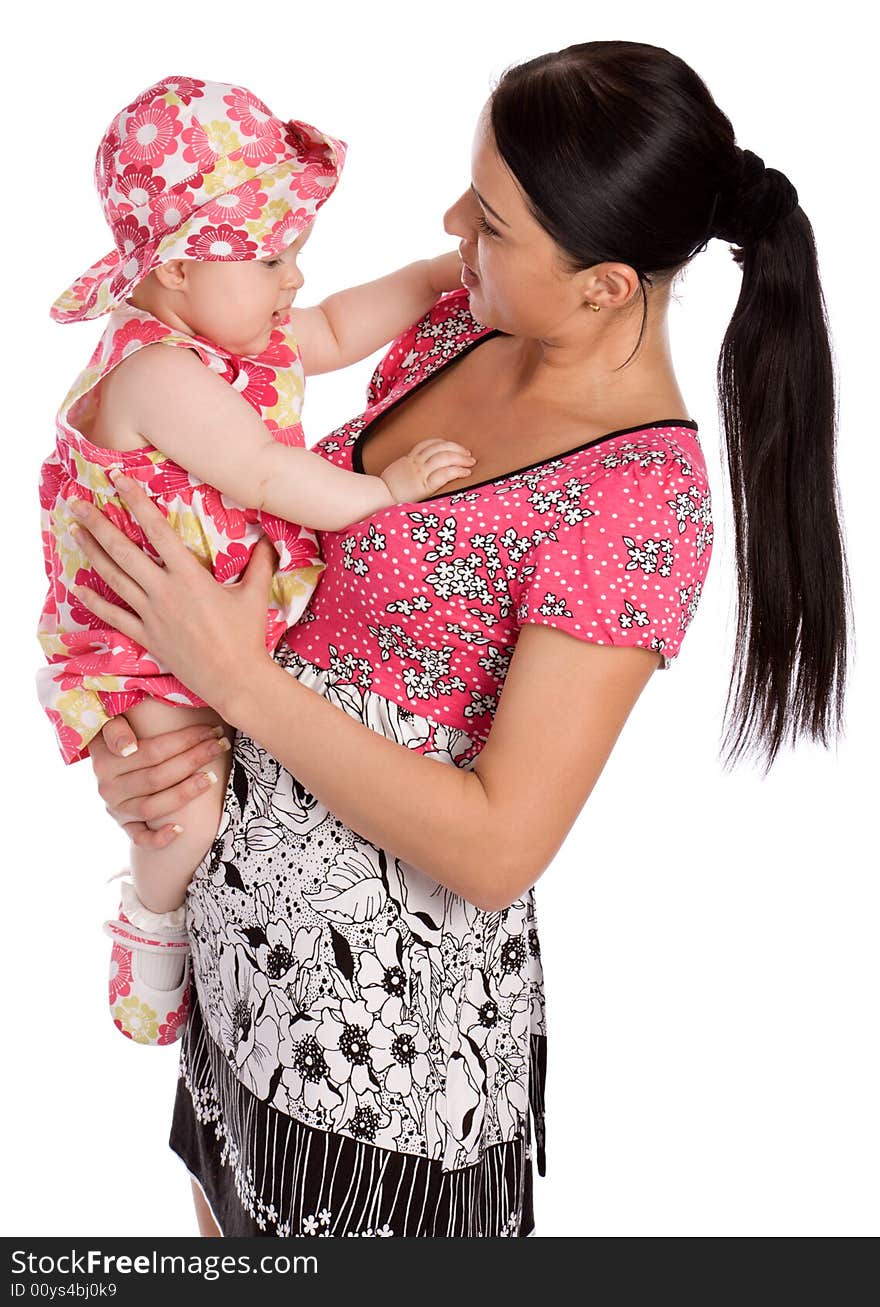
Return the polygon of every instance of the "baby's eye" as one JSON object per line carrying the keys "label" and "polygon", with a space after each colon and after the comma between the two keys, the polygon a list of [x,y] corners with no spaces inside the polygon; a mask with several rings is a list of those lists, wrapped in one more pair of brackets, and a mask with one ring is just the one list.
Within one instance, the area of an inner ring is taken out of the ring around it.
{"label": "baby's eye", "polygon": [[282,263],[282,259],[279,257],[268,260],[263,260],[266,267],[273,268],[278,266]]}

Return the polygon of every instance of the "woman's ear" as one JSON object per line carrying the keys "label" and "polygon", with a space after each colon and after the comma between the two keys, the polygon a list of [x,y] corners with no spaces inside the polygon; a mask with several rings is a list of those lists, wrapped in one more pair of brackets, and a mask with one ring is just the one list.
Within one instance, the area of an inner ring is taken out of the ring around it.
{"label": "woman's ear", "polygon": [[596,304],[601,308],[622,308],[637,294],[639,287],[639,280],[634,268],[624,263],[602,263],[577,274],[575,280],[580,298],[586,303]]}

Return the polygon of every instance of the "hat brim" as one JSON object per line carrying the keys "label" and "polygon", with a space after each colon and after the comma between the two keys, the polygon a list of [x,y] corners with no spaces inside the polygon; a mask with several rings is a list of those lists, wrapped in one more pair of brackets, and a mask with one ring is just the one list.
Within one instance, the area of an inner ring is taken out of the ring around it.
{"label": "hat brim", "polygon": [[264,169],[238,185],[225,189],[222,173],[217,173],[217,193],[166,234],[157,234],[124,256],[116,249],[93,264],[55,300],[49,315],[62,324],[100,317],[120,305],[156,266],[173,259],[227,262],[265,258],[281,252],[310,223],[337,186],[347,150],[345,143],[298,122],[290,125],[308,129],[314,140],[323,146],[323,153],[285,159]]}

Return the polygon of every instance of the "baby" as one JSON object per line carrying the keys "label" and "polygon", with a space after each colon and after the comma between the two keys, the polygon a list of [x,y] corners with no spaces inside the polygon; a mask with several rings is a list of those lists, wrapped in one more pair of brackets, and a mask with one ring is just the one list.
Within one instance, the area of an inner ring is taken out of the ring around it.
{"label": "baby", "polygon": [[43,465],[40,489],[44,552],[49,588],[37,633],[50,664],[38,674],[38,689],[67,764],[87,756],[89,742],[113,716],[124,712],[141,739],[193,722],[215,729],[223,747],[203,795],[157,827],[179,818],[184,828],[165,850],[130,849],[132,881],[123,881],[119,917],[104,927],[114,939],[110,985],[110,1009],[120,1031],[141,1043],[166,1043],[179,1037],[187,1016],[189,964],[183,905],[186,886],[216,837],[230,762],[229,727],[143,648],[101,622],[76,599],[72,586],[87,585],[119,602],[79,549],[69,501],[88,497],[141,547],[150,546],[113,488],[113,476],[121,470],[141,483],[202,563],[225,583],[239,578],[261,533],[269,535],[279,555],[267,619],[266,646],[271,650],[303,613],[323,567],[313,529],[339,531],[393,503],[416,501],[470,472],[475,461],[461,445],[428,439],[374,477],[344,471],[305,449],[301,421],[304,375],[345,367],[392,340],[446,291],[460,285],[460,259],[454,253],[409,265],[379,280],[332,295],[316,308],[290,310],[303,279],[296,263],[319,209],[338,183],[346,146],[303,122],[278,120],[249,90],[180,76],[152,85],[114,119],[99,147],[94,176],[116,247],[57,300],[51,315],[63,323],[111,314],[101,341],[58,412],[56,449]]}

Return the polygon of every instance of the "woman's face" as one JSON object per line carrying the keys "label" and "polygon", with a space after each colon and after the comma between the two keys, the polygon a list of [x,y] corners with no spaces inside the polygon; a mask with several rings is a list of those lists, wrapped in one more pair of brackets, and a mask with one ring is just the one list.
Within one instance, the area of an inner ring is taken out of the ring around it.
{"label": "woman's face", "polygon": [[520,186],[497,152],[487,103],[478,122],[472,151],[472,185],[444,215],[444,229],[460,239],[459,251],[463,262],[462,281],[470,292],[471,312],[480,323],[518,337],[551,338],[583,322],[588,274],[568,271],[560,247],[532,216]]}

